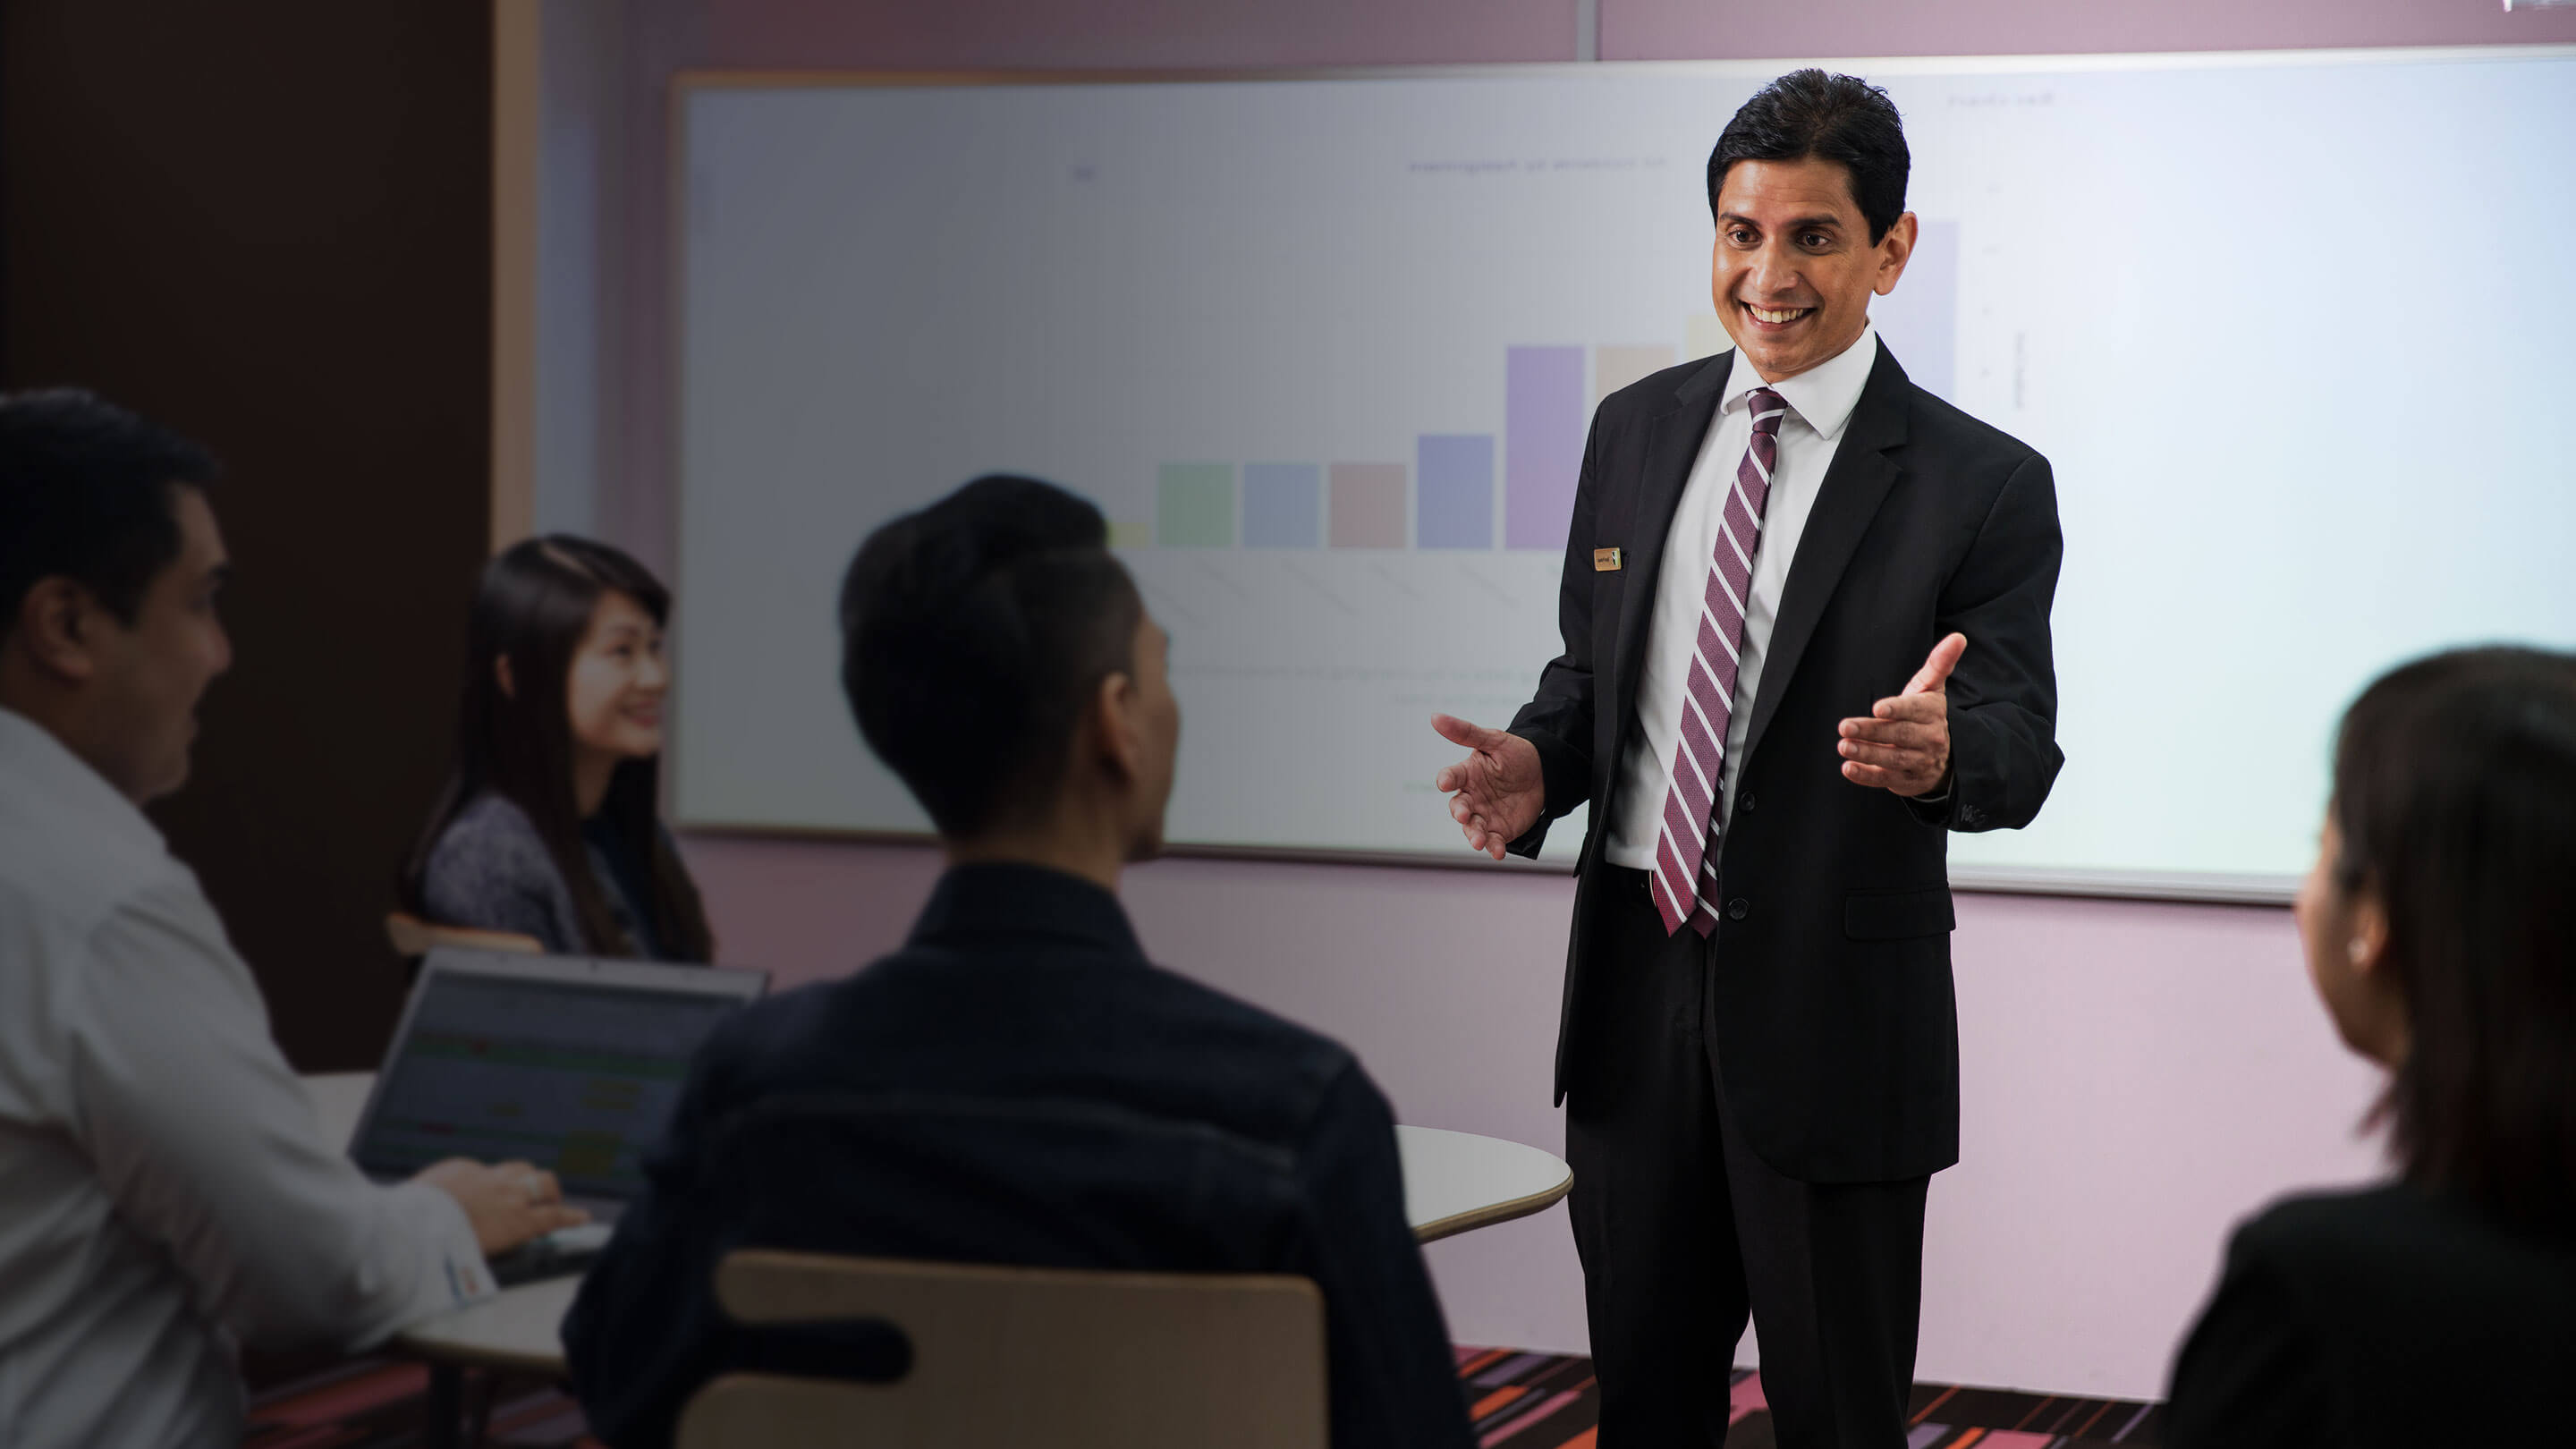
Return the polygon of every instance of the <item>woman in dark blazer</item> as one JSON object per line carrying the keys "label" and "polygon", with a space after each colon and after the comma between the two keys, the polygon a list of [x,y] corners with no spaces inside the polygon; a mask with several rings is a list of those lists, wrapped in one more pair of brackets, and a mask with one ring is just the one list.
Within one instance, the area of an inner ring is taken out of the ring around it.
{"label": "woman in dark blazer", "polygon": [[2218,1288],[2176,1360],[2167,1446],[2399,1446],[2576,1443],[2569,1391],[2576,1382],[2576,656],[2491,648],[2440,655],[2402,667],[2373,684],[2350,709],[2340,733],[2320,857],[2296,906],[2310,973],[2343,1041],[2390,1072],[2374,1121],[2386,1124],[2398,1172],[2383,1187],[2283,1201],[2237,1231]]}
{"label": "woman in dark blazer", "polygon": [[455,767],[403,877],[405,907],[431,922],[534,936],[550,952],[706,963],[713,947],[696,890],[658,818],[658,766],[669,677],[662,655],[669,594],[652,574],[625,553],[589,540],[557,534],[516,544],[487,565],[469,625],[468,657]]}

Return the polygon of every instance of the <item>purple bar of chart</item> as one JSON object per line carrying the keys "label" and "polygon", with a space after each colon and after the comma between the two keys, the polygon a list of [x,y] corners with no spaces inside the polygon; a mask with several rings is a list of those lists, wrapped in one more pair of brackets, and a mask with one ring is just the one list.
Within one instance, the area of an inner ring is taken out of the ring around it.
{"label": "purple bar of chart", "polygon": [[1525,346],[1506,349],[1504,547],[1561,551],[1565,545],[1582,453],[1584,430],[1585,351],[1581,346]]}
{"label": "purple bar of chart", "polygon": [[1462,549],[1491,550],[1494,546],[1494,437],[1487,435],[1425,435],[1417,439],[1415,546],[1422,549]]}
{"label": "purple bar of chart", "polygon": [[1311,463],[1249,463],[1243,466],[1243,546],[1247,548],[1318,548],[1322,541],[1323,498],[1321,468]]}

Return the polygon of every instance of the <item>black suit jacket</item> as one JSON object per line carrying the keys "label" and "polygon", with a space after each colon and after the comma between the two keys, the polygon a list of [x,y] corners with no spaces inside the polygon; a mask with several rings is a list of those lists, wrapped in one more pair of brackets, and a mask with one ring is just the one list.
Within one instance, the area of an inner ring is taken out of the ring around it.
{"label": "black suit jacket", "polygon": [[647,1184],[585,1282],[563,1328],[570,1372],[594,1432],[620,1449],[669,1444],[678,1408],[712,1375],[736,1368],[881,1379],[900,1373],[905,1351],[880,1328],[756,1332],[729,1325],[713,1301],[712,1273],[723,1252],[738,1246],[1043,1266],[1298,1274],[1316,1281],[1325,1299],[1331,1422],[1335,1449],[1466,1449],[1471,1437],[1441,1314],[1408,1222],[1390,1108],[1353,1057],[1338,1043],[1147,963],[1114,896],[1087,882],[1036,867],[976,864],[943,876],[904,948],[845,980],[770,998],[728,1018],[694,1061],[665,1141],[646,1159]]}
{"label": "black suit jacket", "polygon": [[[1957,1041],[1947,933],[1953,925],[1945,831],[2020,827],[2036,816],[2060,765],[2049,616],[2062,551],[2050,468],[2034,450],[1913,385],[1882,345],[1798,542],[1752,707],[1735,809],[1721,844],[1714,1031],[1724,1086],[1749,1146],[1786,1175],[1809,1181],[1883,1181],[1925,1175],[1957,1160]],[[1588,1031],[1586,984],[1624,963],[1588,959],[1589,913],[1606,895],[1600,849],[1623,756],[1638,727],[1634,695],[1668,531],[1734,361],[1732,353],[1662,371],[1603,400],[1592,425],[1574,505],[1559,604],[1564,648],[1510,728],[1537,747],[1546,781],[1546,818],[1511,849],[1535,855],[1549,821],[1590,800],[1593,826],[1582,852],[1557,1059],[1557,1096],[1618,1093],[1622,1047]],[[1941,636],[1956,630],[1970,642],[1947,687],[1954,778],[1937,807],[1856,785],[1841,777],[1837,725],[1903,687]],[[1595,549],[1621,547],[1624,567],[1596,572]]]}
{"label": "black suit jacket", "polygon": [[2508,1227],[2465,1205],[2399,1183],[2369,1191],[2301,1197],[2277,1205],[2237,1231],[2213,1297],[2179,1354],[2172,1378],[2164,1443],[2173,1448],[2373,1449],[2431,1445],[2532,1445],[2570,1442],[2566,1388],[2576,1381],[2576,1222],[2546,1232]]}

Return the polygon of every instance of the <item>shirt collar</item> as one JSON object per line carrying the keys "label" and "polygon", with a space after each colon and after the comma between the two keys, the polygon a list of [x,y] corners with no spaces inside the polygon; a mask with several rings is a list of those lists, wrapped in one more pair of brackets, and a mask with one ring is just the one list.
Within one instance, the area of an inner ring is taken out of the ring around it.
{"label": "shirt collar", "polygon": [[1822,438],[1835,439],[1851,417],[1874,366],[1878,350],[1873,322],[1850,346],[1822,364],[1777,383],[1765,383],[1741,348],[1736,349],[1722,404],[1725,411],[1744,409],[1749,392],[1767,386],[1781,395],[1792,411]]}
{"label": "shirt collar", "polygon": [[1143,953],[1117,897],[1096,884],[1063,872],[1031,864],[992,862],[954,866],[944,873],[916,921],[908,942],[915,945],[975,938],[1047,937],[1142,960]]}
{"label": "shirt collar", "polygon": [[130,843],[157,853],[167,851],[165,838],[137,806],[43,726],[11,710],[0,708],[0,773],[27,782],[72,813],[108,827]]}

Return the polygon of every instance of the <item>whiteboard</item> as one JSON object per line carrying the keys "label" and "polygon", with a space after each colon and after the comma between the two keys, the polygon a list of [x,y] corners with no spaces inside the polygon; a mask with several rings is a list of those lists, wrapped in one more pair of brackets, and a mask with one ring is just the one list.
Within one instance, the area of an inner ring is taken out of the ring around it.
{"label": "whiteboard", "polygon": [[[1150,81],[1037,78],[930,84],[696,77],[681,88],[675,818],[693,826],[874,833],[927,830],[925,816],[859,741],[837,686],[836,584],[867,531],[985,471],[1031,472],[1095,499],[1172,650],[1183,724],[1174,843],[1470,862],[1430,780],[1457,752],[1428,729],[1435,710],[1505,724],[1559,648],[1556,603],[1574,461],[1598,397],[1649,371],[1724,348],[1711,300],[1704,158],[1730,114],[1788,62],[1509,67]],[[2066,769],[2033,828],[1951,838],[1960,883],[2271,899],[2312,855],[2334,718],[2371,675],[2420,651],[2476,640],[2576,643],[2575,280],[2549,259],[2576,227],[2576,52],[2532,49],[1826,62],[1886,85],[1905,117],[1922,241],[1900,287],[1872,305],[1882,339],[1915,380],[2045,452],[2055,467],[2067,553],[2054,619]],[[1550,835],[1549,857],[1571,859],[1581,815]]]}

